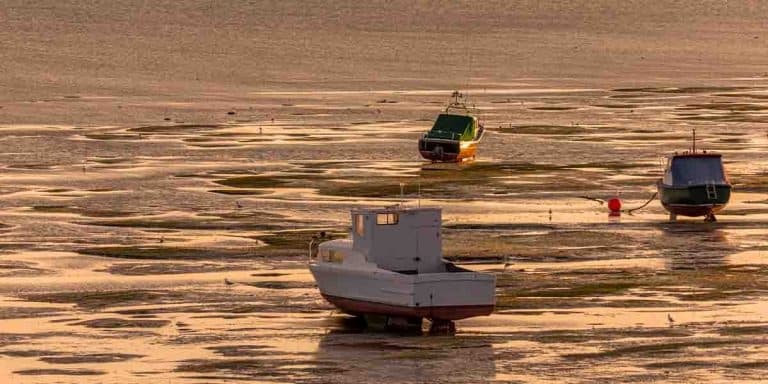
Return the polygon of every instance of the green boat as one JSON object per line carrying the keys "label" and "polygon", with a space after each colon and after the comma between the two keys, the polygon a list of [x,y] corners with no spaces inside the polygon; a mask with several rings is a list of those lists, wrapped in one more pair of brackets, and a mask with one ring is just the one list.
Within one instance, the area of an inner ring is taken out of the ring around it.
{"label": "green boat", "polygon": [[456,91],[452,95],[454,101],[448,105],[444,113],[439,114],[432,128],[421,137],[418,144],[420,153],[423,158],[435,162],[461,162],[467,160],[472,160],[476,157],[478,144],[483,139],[484,128],[476,116],[477,110],[473,107],[469,107],[465,101],[460,100],[465,96]]}
{"label": "green boat", "polygon": [[706,221],[716,221],[715,213],[723,209],[729,201],[732,187],[725,172],[720,154],[703,152],[698,153],[694,151],[669,156],[663,178],[659,180],[657,184],[659,196],[663,206],[670,214],[670,220],[675,221],[678,215],[693,217],[704,216]]}

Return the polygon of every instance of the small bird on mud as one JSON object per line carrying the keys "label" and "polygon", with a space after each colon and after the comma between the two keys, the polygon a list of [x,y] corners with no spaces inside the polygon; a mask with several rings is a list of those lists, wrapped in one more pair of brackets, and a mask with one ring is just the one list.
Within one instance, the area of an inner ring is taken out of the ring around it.
{"label": "small bird on mud", "polygon": [[237,210],[238,209],[241,209],[242,207],[241,203],[239,201],[235,201],[236,205]]}
{"label": "small bird on mud", "polygon": [[236,284],[228,279],[228,278],[224,278],[224,283],[229,286]]}
{"label": "small bird on mud", "polygon": [[160,240],[159,238],[159,243],[164,243],[164,236],[161,236]]}
{"label": "small bird on mud", "polygon": [[675,323],[675,321],[672,317],[671,314],[668,313],[668,321],[671,327],[674,323]]}

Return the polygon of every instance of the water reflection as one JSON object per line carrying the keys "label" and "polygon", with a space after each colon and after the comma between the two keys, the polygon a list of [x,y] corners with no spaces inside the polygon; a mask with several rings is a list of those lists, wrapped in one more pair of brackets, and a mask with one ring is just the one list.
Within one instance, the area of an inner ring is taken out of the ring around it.
{"label": "water reflection", "polygon": [[460,333],[454,336],[429,336],[425,334],[409,334],[374,331],[364,327],[361,322],[349,317],[334,317],[327,333],[320,338],[316,352],[315,359],[319,361],[336,363],[345,368],[345,372],[330,380],[336,382],[366,382],[378,377],[396,382],[412,380],[416,378],[423,382],[477,382],[492,379],[496,374],[494,351],[487,337]]}
{"label": "water reflection", "polygon": [[739,249],[738,245],[730,242],[726,231],[714,224],[694,223],[677,223],[660,226],[661,236],[659,240],[663,246],[661,250],[662,255],[668,259],[668,270],[685,270],[716,267],[727,265],[726,257]]}

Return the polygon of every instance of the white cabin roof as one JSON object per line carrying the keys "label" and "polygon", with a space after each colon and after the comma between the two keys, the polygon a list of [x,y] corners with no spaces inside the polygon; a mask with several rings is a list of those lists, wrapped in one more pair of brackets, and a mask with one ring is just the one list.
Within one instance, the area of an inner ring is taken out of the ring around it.
{"label": "white cabin roof", "polygon": [[432,208],[428,207],[422,208],[421,207],[415,208],[406,207],[401,205],[393,205],[395,206],[383,207],[372,207],[358,208],[352,209],[352,214],[367,214],[390,213],[397,213],[412,212],[416,213],[421,212],[430,212],[441,211],[441,208]]}
{"label": "white cabin roof", "polygon": [[320,246],[321,248],[329,250],[348,250],[352,248],[353,243],[351,239],[335,239],[337,240],[332,240],[321,243]]}

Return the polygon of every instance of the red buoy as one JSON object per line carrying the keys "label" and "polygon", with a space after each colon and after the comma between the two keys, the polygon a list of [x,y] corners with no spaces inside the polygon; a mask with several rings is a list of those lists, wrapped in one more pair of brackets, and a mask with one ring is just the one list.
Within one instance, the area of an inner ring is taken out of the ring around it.
{"label": "red buoy", "polygon": [[618,197],[615,197],[608,200],[608,207],[611,212],[620,212],[622,206],[621,201]]}

